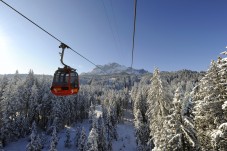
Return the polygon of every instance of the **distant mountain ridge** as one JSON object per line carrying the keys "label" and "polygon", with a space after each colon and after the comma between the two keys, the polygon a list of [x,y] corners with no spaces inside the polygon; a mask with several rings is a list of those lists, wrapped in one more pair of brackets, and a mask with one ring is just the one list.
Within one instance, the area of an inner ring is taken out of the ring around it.
{"label": "distant mountain ridge", "polygon": [[121,65],[117,63],[108,63],[110,64],[102,65],[98,65],[98,67],[94,68],[91,72],[83,73],[80,74],[83,75],[99,75],[114,74],[118,74],[122,73],[127,74],[132,74],[130,73],[138,75],[149,73],[149,72],[143,69],[132,69],[131,71],[131,67],[127,67],[123,65]]}

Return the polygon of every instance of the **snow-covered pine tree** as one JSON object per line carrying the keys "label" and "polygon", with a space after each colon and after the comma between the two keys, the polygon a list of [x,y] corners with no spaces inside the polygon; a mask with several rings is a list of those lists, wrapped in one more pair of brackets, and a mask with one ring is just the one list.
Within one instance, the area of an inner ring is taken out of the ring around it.
{"label": "snow-covered pine tree", "polygon": [[[33,70],[30,70],[28,74],[24,83],[24,86],[25,90],[23,94],[24,100],[23,98],[24,102],[23,101],[24,105],[24,114],[26,117],[27,119],[29,115],[29,109],[30,99],[32,88],[32,86],[36,83],[37,79],[35,78]],[[31,122],[33,121],[28,121]]]}
{"label": "snow-covered pine tree", "polygon": [[24,88],[24,83],[20,78],[19,74],[16,72],[12,81],[14,83],[15,87],[14,94],[13,94],[15,99],[14,100],[14,107],[16,115],[14,122],[15,124],[15,128],[14,126],[15,131],[17,134],[18,138],[20,137],[24,137],[30,133],[29,130],[30,123],[29,123],[28,119],[24,114],[24,96],[25,86]]}
{"label": "snow-covered pine tree", "polygon": [[150,135],[155,145],[154,151],[155,150],[164,150],[165,146],[166,148],[167,141],[165,129],[163,128],[164,126],[163,124],[166,116],[168,115],[170,107],[170,102],[167,90],[163,88],[161,79],[159,74],[159,70],[157,69],[154,70],[153,76],[151,80],[151,84],[150,88],[148,92],[148,96],[147,101],[148,105],[148,109],[146,113],[148,119],[150,131],[151,132]]}
{"label": "snow-covered pine tree", "polygon": [[95,95],[91,95],[89,101],[90,103],[91,101],[91,108],[92,106],[95,111],[96,100],[94,96]]}
{"label": "snow-covered pine tree", "polygon": [[98,143],[97,141],[98,145],[98,150],[101,151],[106,151],[107,149],[107,144],[106,131],[104,122],[102,117],[100,116],[98,120],[98,129],[97,127],[98,133],[97,131],[98,135]]}
{"label": "snow-covered pine tree", "polygon": [[112,135],[113,125],[112,124],[110,115],[109,110],[109,109],[104,110],[106,109],[103,110],[106,111],[104,115],[106,115],[105,124],[107,136],[107,149],[108,151],[112,151],[112,138],[113,140]]}
{"label": "snow-covered pine tree", "polygon": [[97,117],[95,116],[93,116],[92,123],[92,128],[98,129],[97,128]]}
{"label": "snow-covered pine tree", "polygon": [[133,102],[135,101],[138,91],[138,82],[137,84],[136,82],[132,88],[131,93],[131,98]]}
{"label": "snow-covered pine tree", "polygon": [[108,113],[108,109],[107,111],[106,105],[105,107],[102,103],[102,116],[105,124],[106,124]]}
{"label": "snow-covered pine tree", "polygon": [[71,146],[70,132],[68,128],[66,131],[66,140],[64,141],[64,145],[66,148],[70,148]]}
{"label": "snow-covered pine tree", "polygon": [[226,98],[227,96],[227,94],[223,92],[226,92],[226,88],[227,76],[227,70],[226,72],[227,64],[227,51],[220,53],[225,56],[223,58],[219,57],[218,62],[219,67],[220,69],[219,73],[221,78],[220,80],[220,84],[222,87],[223,88],[222,91],[224,94],[221,94],[225,96],[223,97]]}
{"label": "snow-covered pine tree", "polygon": [[2,98],[3,94],[5,91],[7,84],[8,86],[9,80],[8,78],[5,74],[0,82],[0,101]]}
{"label": "snow-covered pine tree", "polygon": [[77,148],[79,145],[79,141],[81,134],[82,129],[79,125],[78,127],[76,127],[74,140],[74,144]]}
{"label": "snow-covered pine tree", "polygon": [[227,51],[225,51],[220,54],[225,55],[225,57],[224,58],[220,58],[218,61],[219,66],[220,70],[219,72],[220,76],[221,93],[219,96],[219,100],[224,101],[223,106],[222,104],[222,108],[224,111],[224,115],[225,113],[224,120],[226,123],[227,119],[227,107],[226,109],[225,104],[227,104]]}
{"label": "snow-covered pine tree", "polygon": [[21,95],[18,91],[22,84],[21,83],[18,71],[17,70],[13,77],[9,82],[8,80],[8,85],[6,85],[4,87],[4,82],[3,80],[4,91],[2,94],[2,97],[0,98],[0,128],[1,126],[4,130],[4,128],[1,124],[5,123],[6,122],[2,121],[3,119],[2,115],[5,114],[4,119],[7,120],[7,117],[10,124],[9,126],[11,130],[10,129],[10,133],[6,134],[10,141],[11,140],[17,140],[20,136],[21,138],[20,128],[22,127],[20,127],[18,122],[21,116],[22,111],[22,104]]}
{"label": "snow-covered pine tree", "polygon": [[37,124],[38,120],[38,116],[39,118],[37,109],[38,107],[38,96],[39,98],[38,89],[36,83],[34,83],[34,84],[31,88],[31,90],[29,98],[29,102],[28,107],[29,105],[28,113],[28,117],[29,121],[33,121],[35,120]]}
{"label": "snow-covered pine tree", "polygon": [[74,122],[76,122],[77,123],[80,118],[79,106],[78,103],[79,103],[78,99],[78,95],[74,95],[76,96],[72,96],[72,111],[71,112],[72,116],[70,117],[72,117],[71,121]]}
{"label": "snow-covered pine tree", "polygon": [[120,120],[121,121],[123,117],[124,109],[123,111],[124,107],[124,101],[122,100],[123,94],[119,92],[117,94],[116,92],[116,97],[114,103],[116,117],[116,121],[118,124]]}
{"label": "snow-covered pine tree", "polygon": [[95,110],[95,106],[92,102],[91,100],[91,104],[89,110],[89,117],[93,116],[95,113],[94,114]]}
{"label": "snow-covered pine tree", "polygon": [[121,95],[122,93],[121,98],[123,114],[122,112],[122,117],[123,119],[124,111],[123,109],[126,109],[127,108],[129,103],[132,104],[132,103],[129,90],[127,89],[129,88],[124,88],[126,89],[122,90]]}
{"label": "snow-covered pine tree", "polygon": [[63,128],[64,123],[65,125],[64,120],[64,116],[62,108],[63,108],[64,104],[62,102],[62,100],[61,100],[56,97],[55,97],[51,99],[52,106],[51,111],[51,113],[49,117],[49,121],[50,125],[48,125],[48,127],[47,132],[51,134],[52,133],[52,129],[54,125],[55,126],[57,131],[58,131],[62,128]]}
{"label": "snow-covered pine tree", "polygon": [[97,132],[95,128],[92,128],[89,134],[87,142],[87,151],[98,151],[98,136]]}
{"label": "snow-covered pine tree", "polygon": [[194,87],[194,85],[192,81],[187,81],[185,88],[185,93],[188,93],[189,94],[192,90]]}
{"label": "snow-covered pine tree", "polygon": [[137,147],[137,151],[146,151],[147,150],[145,146],[142,144],[140,140],[138,140]]}
{"label": "snow-covered pine tree", "polygon": [[53,127],[53,129],[51,139],[50,150],[48,151],[57,151],[58,138],[57,134],[56,127]]}
{"label": "snow-covered pine tree", "polygon": [[6,105],[7,106],[5,110],[3,111],[2,116],[3,116],[2,119],[2,124],[1,131],[0,135],[1,134],[0,138],[3,145],[4,146],[8,143],[13,135],[12,132],[13,132],[12,129],[11,119],[9,118],[10,116],[9,111],[10,111],[9,107],[8,103],[9,105],[9,101]]}
{"label": "snow-covered pine tree", "polygon": [[138,109],[140,110],[142,117],[142,121],[144,122],[146,121],[145,117],[146,111],[147,110],[146,103],[145,94],[143,94],[142,90],[138,90],[138,92],[136,98],[134,102],[134,106],[133,113],[134,111],[134,116],[136,116]]}
{"label": "snow-covered pine tree", "polygon": [[146,150],[147,144],[149,137],[149,133],[148,126],[147,124],[143,122],[143,118],[141,113],[139,109],[138,109],[136,113],[134,122],[135,126],[135,130],[137,143],[138,149],[142,151],[142,150]]}
{"label": "snow-covered pine tree", "polygon": [[97,125],[96,124],[96,120],[95,107],[91,101],[91,105],[89,109],[89,118],[90,128],[89,129],[91,130],[93,126]]}
{"label": "snow-covered pine tree", "polygon": [[4,99],[3,95],[6,90],[7,86],[9,82],[9,80],[5,74],[0,82],[0,141],[2,144],[2,146],[5,146],[5,142],[6,144],[5,140],[4,135],[2,131],[3,123],[4,122],[3,119],[3,109],[4,111],[3,107],[4,105],[2,104],[4,104],[2,100]]}
{"label": "snow-covered pine tree", "polygon": [[87,110],[89,109],[90,105],[88,95],[86,91],[88,89],[83,90],[85,91],[81,90],[80,90],[81,92],[79,93],[77,99],[78,97],[77,103],[78,101],[78,106],[80,114],[80,117],[81,123],[83,119],[88,118],[88,114]]}
{"label": "snow-covered pine tree", "polygon": [[214,130],[211,135],[212,140],[211,142],[213,149],[213,150],[224,151],[226,150],[227,146],[227,123],[224,123],[220,125],[218,129]]}
{"label": "snow-covered pine tree", "polygon": [[83,127],[81,132],[80,137],[78,144],[78,150],[81,151],[86,151],[87,142],[87,138],[86,133],[84,127]]}
{"label": "snow-covered pine tree", "polygon": [[[222,109],[224,114],[223,116],[223,120],[218,129],[213,130],[211,137],[212,139],[212,145],[214,150],[219,150],[223,151],[226,150],[227,146],[227,57],[221,58],[219,57],[218,61],[218,65],[220,69],[218,73],[219,73],[220,77],[220,86],[221,84],[220,95],[219,93],[218,98],[220,101],[224,101],[224,103],[222,105]],[[227,55],[227,51],[221,53],[224,55]]]}
{"label": "snow-covered pine tree", "polygon": [[112,151],[113,150],[112,147],[112,141],[108,141],[107,144],[107,151]]}
{"label": "snow-covered pine tree", "polygon": [[[225,100],[223,99],[226,94],[225,89],[226,86],[222,85],[223,78],[220,73],[221,69],[220,59],[219,58],[218,62],[212,61],[210,67],[207,72],[204,78],[202,78],[197,89],[199,89],[196,91],[198,91],[194,97],[194,101],[195,105],[194,110],[195,119],[194,117],[195,123],[195,127],[197,131],[197,133],[198,139],[201,145],[201,149],[204,150],[212,150],[213,148],[211,143],[212,139],[212,135],[211,135],[221,124],[225,122],[225,118],[222,110],[222,106]],[[222,73],[224,73],[227,71],[225,67]]]}
{"label": "snow-covered pine tree", "polygon": [[17,140],[20,136],[21,135],[18,127],[17,118],[19,118],[21,106],[21,104],[18,98],[17,92],[19,80],[19,76],[17,71],[16,73],[10,81],[8,81],[8,84],[4,86],[4,85],[6,81],[4,79],[6,78],[3,78],[3,83],[4,91],[2,91],[2,96],[0,99],[0,123],[1,121],[0,127],[2,132],[2,136],[4,139],[4,144],[8,141],[13,140]]}
{"label": "snow-covered pine tree", "polygon": [[59,98],[59,101],[62,101],[61,107],[63,120],[62,119],[62,123],[65,125],[63,126],[68,125],[69,125],[68,122],[69,122],[70,112],[70,106],[69,101],[70,101],[68,96],[64,97]]}
{"label": "snow-covered pine tree", "polygon": [[41,151],[42,148],[41,139],[40,140],[38,133],[37,135],[37,130],[35,120],[32,125],[32,132],[30,136],[31,141],[30,141],[26,147],[26,151]]}
{"label": "snow-covered pine tree", "polygon": [[112,126],[113,128],[111,121],[110,120],[110,116],[108,111],[107,109],[106,122],[105,120],[106,127],[107,137],[107,141],[108,143],[112,141],[111,132]]}
{"label": "snow-covered pine tree", "polygon": [[167,129],[168,135],[167,133],[168,142],[167,147],[168,149],[166,150],[183,150],[185,151],[198,150],[198,142],[196,136],[196,135],[193,124],[187,116],[184,116],[184,113],[185,109],[182,109],[183,99],[183,91],[181,86],[180,86],[176,89],[175,94],[175,95],[173,99],[173,106],[174,104],[173,112],[171,115],[167,116],[167,117],[164,123],[164,128]]}
{"label": "snow-covered pine tree", "polygon": [[116,140],[118,139],[117,128],[117,119],[115,109],[113,106],[110,106],[108,109],[108,117],[106,118],[110,118],[107,120],[109,120],[108,125],[109,123],[108,127],[110,128],[108,128],[110,139],[110,140],[114,139]]}
{"label": "snow-covered pine tree", "polygon": [[[50,84],[51,84],[49,80],[48,81],[48,77],[44,76],[43,76],[40,83],[39,87],[39,91],[40,95],[38,111],[39,111],[39,124],[40,128],[47,130],[48,129],[50,125],[49,123],[52,123],[49,121],[53,119],[52,118],[50,119],[51,114],[52,116],[51,111],[52,111],[51,108],[53,96],[50,91]],[[57,100],[56,98],[55,100]],[[57,130],[58,132],[58,129]]]}
{"label": "snow-covered pine tree", "polygon": [[[72,114],[71,115],[72,107],[72,97],[71,96],[67,96],[62,98],[63,102],[63,106],[64,106],[62,110],[63,111],[64,123],[63,121],[64,125],[71,125],[72,121],[71,122]],[[65,118],[66,117],[68,118]]]}

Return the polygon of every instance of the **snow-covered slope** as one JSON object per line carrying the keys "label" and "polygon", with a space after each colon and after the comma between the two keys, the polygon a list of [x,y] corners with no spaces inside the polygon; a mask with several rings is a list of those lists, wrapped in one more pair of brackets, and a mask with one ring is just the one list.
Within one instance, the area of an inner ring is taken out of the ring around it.
{"label": "snow-covered slope", "polygon": [[82,73],[82,75],[100,75],[111,74],[115,74],[124,73],[131,74],[131,72],[134,74],[144,74],[149,72],[143,69],[132,69],[131,71],[131,67],[127,67],[122,65],[120,65],[117,63],[108,63],[110,64],[103,65],[99,65],[99,69],[98,67],[94,68],[91,72],[86,73]]}
{"label": "snow-covered slope", "polygon": [[[133,119],[132,112],[128,110],[126,110],[125,117],[124,116],[125,122],[117,125],[118,139],[119,140],[113,140],[112,143],[112,147],[113,151],[136,151],[136,139],[134,133]],[[74,141],[75,141],[76,131],[78,127],[84,128],[87,136],[89,135],[89,129],[90,125],[88,121],[89,120],[85,120],[81,123],[78,123],[71,127],[67,126],[57,134],[59,139],[58,141],[57,148],[58,151],[79,151],[79,149],[75,146]],[[27,144],[29,143],[28,138],[22,138],[17,141],[11,143],[6,146],[3,151],[25,151],[26,149]],[[71,143],[71,147],[67,148],[64,146],[66,138],[66,132],[67,128],[69,130]],[[51,136],[47,135],[46,135],[46,141],[44,147],[41,151],[48,151],[50,150],[49,145],[50,147]],[[95,111],[97,118],[102,115],[102,107],[99,105],[95,107]],[[1,147],[0,150],[1,151]]]}

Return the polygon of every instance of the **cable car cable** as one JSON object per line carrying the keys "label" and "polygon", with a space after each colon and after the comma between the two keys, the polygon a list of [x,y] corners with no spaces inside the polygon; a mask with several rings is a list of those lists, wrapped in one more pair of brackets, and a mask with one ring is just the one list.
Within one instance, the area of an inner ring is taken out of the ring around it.
{"label": "cable car cable", "polygon": [[[56,40],[61,43],[64,43],[46,30],[37,24],[27,17],[11,6],[7,3],[2,0],[0,0],[0,1],[10,8],[16,12],[24,18],[40,29]],[[105,73],[107,74],[104,70],[94,63],[87,58],[82,55],[78,52],[70,47],[68,48],[71,50],[87,61],[95,66]]]}
{"label": "cable car cable", "polygon": [[137,0],[134,0],[134,22],[133,27],[134,25],[133,30],[133,36],[132,40],[133,38],[132,45],[132,52],[131,67],[131,71],[132,69],[134,58],[134,53],[135,41],[135,37],[136,25],[136,21],[137,7]]}
{"label": "cable car cable", "polygon": [[[136,25],[136,21],[137,7],[137,0],[134,0],[134,14],[133,25],[133,29],[132,44],[132,51],[131,64],[131,74],[130,78],[131,80],[129,81],[132,81],[131,77],[132,79],[131,75],[132,77],[133,72],[133,68],[132,67],[133,67],[134,57],[134,53],[135,41],[135,37]],[[129,85],[132,86],[132,84]]]}

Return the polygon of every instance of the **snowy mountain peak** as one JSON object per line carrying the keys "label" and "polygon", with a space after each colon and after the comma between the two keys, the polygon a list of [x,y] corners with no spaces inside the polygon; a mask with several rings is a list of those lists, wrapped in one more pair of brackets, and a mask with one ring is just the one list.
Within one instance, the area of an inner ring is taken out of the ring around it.
{"label": "snowy mountain peak", "polygon": [[[104,65],[100,65],[92,70],[91,72],[85,73],[83,74],[99,75],[111,74],[115,74],[124,73],[131,74],[131,67],[127,67],[123,65],[121,65],[117,63],[111,63]],[[149,72],[143,69],[132,69],[132,73],[135,74],[144,74]]]}

